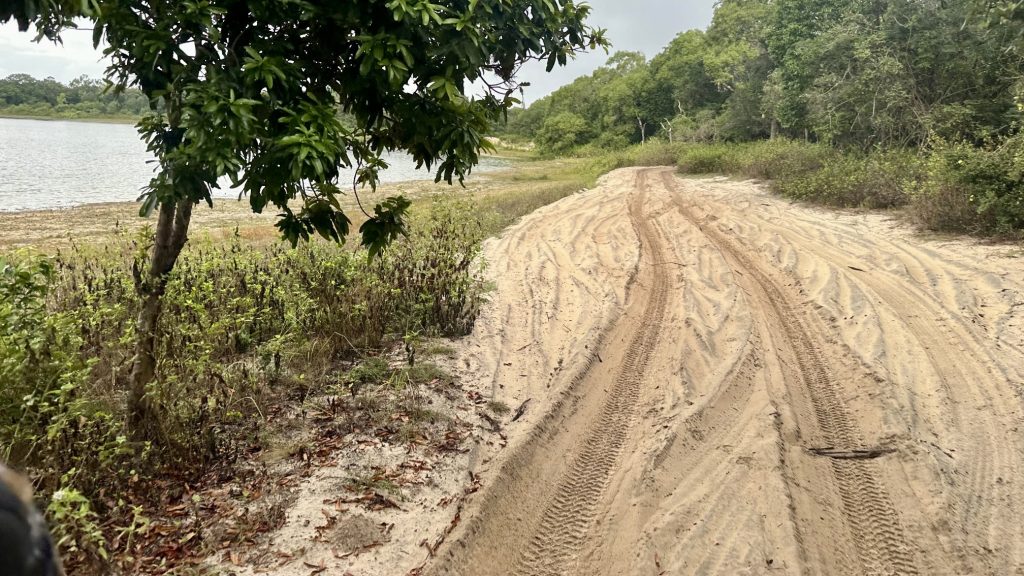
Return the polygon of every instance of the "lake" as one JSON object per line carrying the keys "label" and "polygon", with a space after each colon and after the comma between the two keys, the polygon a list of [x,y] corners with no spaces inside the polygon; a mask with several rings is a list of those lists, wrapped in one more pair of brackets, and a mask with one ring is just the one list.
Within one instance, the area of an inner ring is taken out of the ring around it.
{"label": "lake", "polygon": [[[95,203],[134,201],[152,176],[153,160],[132,125],[103,123],[9,119],[0,118],[0,211],[19,211],[58,208]],[[385,157],[391,167],[380,175],[383,183],[414,180],[433,180],[433,172],[415,169],[415,164],[403,154]],[[474,173],[504,168],[510,165],[507,160],[485,156]],[[215,197],[235,199],[239,195],[229,190],[214,190]],[[342,181],[351,181],[351,172]]]}

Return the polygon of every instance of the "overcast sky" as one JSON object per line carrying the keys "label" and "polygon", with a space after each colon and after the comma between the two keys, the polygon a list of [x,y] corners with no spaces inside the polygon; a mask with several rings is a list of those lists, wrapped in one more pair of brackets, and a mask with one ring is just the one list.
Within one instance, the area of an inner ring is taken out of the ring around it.
{"label": "overcast sky", "polygon": [[[679,32],[695,28],[705,29],[710,22],[715,0],[588,0],[593,9],[590,21],[592,25],[606,29],[613,45],[611,52],[618,50],[640,51],[650,57],[658,53]],[[63,36],[64,46],[56,46],[45,40],[39,43],[31,42],[32,35],[18,32],[13,22],[0,27],[0,78],[16,73],[25,73],[41,78],[49,76],[65,82],[83,74],[96,78],[102,77],[106,65],[99,52],[92,50],[92,31],[68,31]],[[528,102],[538,99],[579,76],[588,74],[605,62],[607,56],[600,50],[595,53],[582,55],[563,68],[557,68],[550,74],[544,73],[544,63],[531,63],[522,70],[520,80],[532,83],[525,93]]]}

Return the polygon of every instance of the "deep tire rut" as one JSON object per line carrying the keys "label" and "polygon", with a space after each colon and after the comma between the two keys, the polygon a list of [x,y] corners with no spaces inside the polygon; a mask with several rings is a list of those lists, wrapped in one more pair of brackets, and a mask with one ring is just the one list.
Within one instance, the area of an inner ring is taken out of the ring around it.
{"label": "deep tire rut", "polygon": [[[671,172],[662,172],[663,183],[672,194],[680,213],[704,234],[726,257],[738,272],[753,281],[752,288],[759,293],[755,298],[765,303],[772,322],[782,327],[781,334],[797,363],[795,379],[799,389],[790,389],[790,395],[807,398],[822,440],[833,450],[859,450],[864,448],[860,432],[838,392],[840,385],[832,376],[835,372],[825,359],[814,329],[806,324],[806,317],[777,283],[756,264],[743,250],[712,226],[702,225],[683,200]],[[877,575],[919,575],[914,555],[899,520],[898,513],[878,472],[877,463],[867,460],[850,460],[832,459],[831,469],[843,508],[842,516],[852,535],[862,566],[860,570],[848,567],[849,572]]]}
{"label": "deep tire rut", "polygon": [[513,574],[524,576],[544,576],[570,573],[583,547],[609,482],[619,461],[629,433],[637,416],[637,405],[645,377],[645,372],[658,343],[662,321],[668,302],[669,280],[662,268],[651,265],[662,259],[662,245],[650,222],[643,213],[647,175],[640,174],[638,182],[640,193],[635,195],[629,206],[629,213],[641,243],[641,267],[651,270],[645,305],[636,331],[630,339],[607,401],[602,408],[599,416],[585,436],[582,452],[572,462],[567,472],[559,479],[551,501],[544,510],[537,528],[514,566]]}

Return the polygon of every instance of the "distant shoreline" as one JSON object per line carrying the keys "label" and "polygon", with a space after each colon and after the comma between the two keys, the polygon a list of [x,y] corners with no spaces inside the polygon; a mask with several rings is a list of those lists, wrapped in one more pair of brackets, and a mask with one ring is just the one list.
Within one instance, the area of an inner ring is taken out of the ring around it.
{"label": "distant shoreline", "polygon": [[40,116],[11,114],[0,111],[0,119],[30,120],[43,121],[61,121],[87,123],[120,124],[129,125],[133,125],[138,122],[138,118],[114,117],[98,117],[68,118],[57,116]]}

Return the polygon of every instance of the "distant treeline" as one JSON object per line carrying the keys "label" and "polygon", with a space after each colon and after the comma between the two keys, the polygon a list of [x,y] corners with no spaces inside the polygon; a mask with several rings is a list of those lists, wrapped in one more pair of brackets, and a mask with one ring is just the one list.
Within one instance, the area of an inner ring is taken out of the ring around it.
{"label": "distant treeline", "polygon": [[860,149],[917,146],[936,138],[980,143],[1014,133],[1020,114],[1024,5],[1010,0],[969,0],[953,2],[903,0],[721,0],[707,31],[693,30],[679,34],[665,50],[647,62],[640,53],[619,52],[603,68],[512,114],[503,138],[531,139],[547,152],[562,153],[584,146],[615,148],[656,136],[677,141],[746,141],[782,136]]}
{"label": "distant treeline", "polygon": [[83,75],[65,85],[51,77],[40,80],[26,74],[14,74],[0,80],[0,115],[76,119],[136,119],[149,111],[148,100],[137,90],[128,90],[118,95],[106,90],[106,85],[102,80],[92,79]]}

